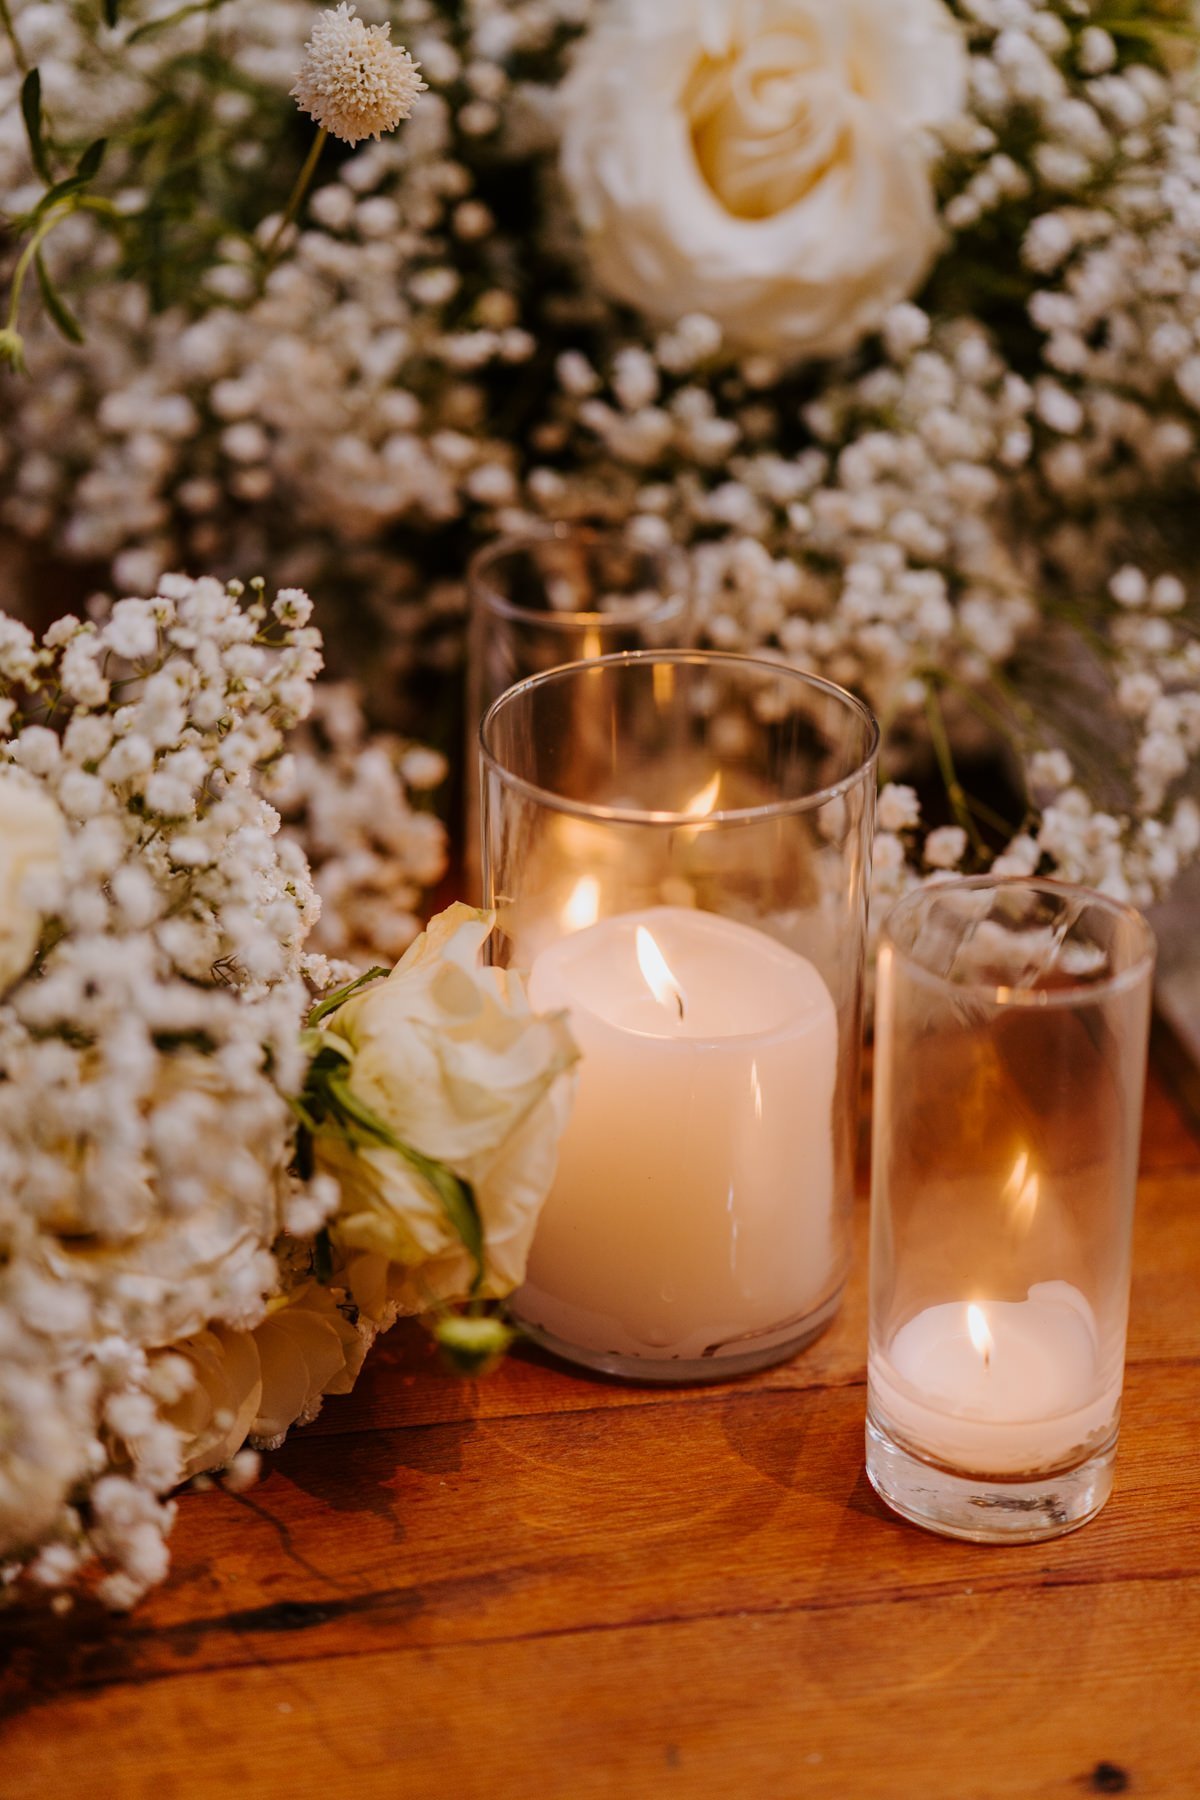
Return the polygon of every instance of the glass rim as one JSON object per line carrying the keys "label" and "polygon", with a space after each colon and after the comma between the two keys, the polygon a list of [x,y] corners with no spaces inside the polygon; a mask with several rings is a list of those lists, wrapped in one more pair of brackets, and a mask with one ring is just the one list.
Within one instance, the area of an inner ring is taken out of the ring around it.
{"label": "glass rim", "polygon": [[[986,998],[999,1007],[1048,1008],[1071,1007],[1117,994],[1136,986],[1153,972],[1157,957],[1157,943],[1151,925],[1137,908],[1083,884],[1039,876],[982,874],[926,883],[901,897],[887,912],[880,929],[879,949],[888,948],[922,984],[944,994]],[[896,928],[944,894],[989,891],[1039,893],[1085,905],[1131,925],[1141,945],[1126,966],[1098,980],[1073,979],[1068,986],[1050,989],[1014,986],[993,981],[957,981],[933,971],[896,938]]]}
{"label": "glass rim", "polygon": [[553,527],[544,531],[510,532],[483,545],[472,554],[467,567],[467,585],[473,603],[477,599],[496,617],[565,634],[631,624],[662,625],[687,612],[688,597],[682,583],[677,591],[658,597],[657,604],[646,609],[607,612],[542,610],[520,605],[506,598],[488,579],[488,571],[503,558],[547,544],[570,542],[572,537],[582,542],[619,544],[661,566],[665,562],[669,549],[634,544],[620,531],[576,527],[562,533]]}
{"label": "glass rim", "polygon": [[[478,727],[479,750],[484,767],[495,772],[504,784],[550,810],[580,818],[618,824],[646,825],[669,828],[748,823],[816,810],[853,789],[874,772],[880,749],[880,727],[869,707],[854,694],[821,676],[741,653],[704,650],[647,650],[616,653],[562,664],[516,683],[490,704]],[[755,806],[719,808],[701,815],[676,811],[613,806],[572,799],[515,774],[497,757],[488,740],[489,727],[501,710],[534,689],[603,668],[650,666],[662,664],[729,665],[796,682],[830,697],[860,721],[867,733],[867,750],[848,774],[823,788],[791,798],[781,798]]]}

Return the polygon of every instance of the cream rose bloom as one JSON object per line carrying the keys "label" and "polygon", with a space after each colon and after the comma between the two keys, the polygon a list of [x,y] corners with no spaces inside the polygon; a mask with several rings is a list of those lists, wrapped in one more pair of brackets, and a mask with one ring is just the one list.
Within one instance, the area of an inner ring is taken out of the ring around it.
{"label": "cream rose bloom", "polygon": [[614,296],[664,322],[698,310],[718,322],[730,343],[794,360],[845,353],[919,285],[941,243],[923,131],[957,114],[965,99],[966,54],[958,28],[941,0],[617,0],[586,39],[562,93],[562,165],[601,285]]}
{"label": "cream rose bloom", "polygon": [[[472,1186],[484,1233],[483,1296],[502,1297],[522,1281],[538,1213],[551,1185],[571,1097],[570,1069],[576,1054],[563,1016],[535,1016],[514,973],[479,965],[479,953],[493,925],[489,916],[457,904],[434,920],[387,978],[348,1000],[329,1021],[329,1033],[350,1052],[349,1081],[354,1096],[402,1143],[446,1167]],[[434,1186],[392,1149],[366,1143],[348,1144],[332,1131],[315,1140],[317,1165],[337,1178],[343,1196],[331,1233],[345,1255],[355,1296],[375,1320],[466,1297],[472,1287],[473,1263]]]}
{"label": "cream rose bloom", "polygon": [[350,1392],[361,1367],[371,1335],[348,1322],[329,1290],[309,1281],[275,1304],[253,1330],[239,1331],[217,1324],[174,1346],[169,1354],[182,1357],[190,1367],[191,1383],[164,1415],[180,1434],[183,1479],[226,1465],[248,1439],[265,1447],[275,1447],[294,1424],[305,1424],[315,1417],[326,1395]]}
{"label": "cream rose bloom", "polygon": [[65,836],[65,821],[55,802],[43,789],[9,767],[0,769],[0,994],[9,989],[28,968],[37,949],[43,922],[45,897],[61,867]]}

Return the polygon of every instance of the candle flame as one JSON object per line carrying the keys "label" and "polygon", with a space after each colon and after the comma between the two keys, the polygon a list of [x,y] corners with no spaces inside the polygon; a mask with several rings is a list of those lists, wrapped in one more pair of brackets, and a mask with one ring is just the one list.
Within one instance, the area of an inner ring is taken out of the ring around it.
{"label": "candle flame", "polygon": [[584,929],[596,923],[599,917],[600,884],[596,876],[586,875],[578,879],[562,910],[561,921],[564,927],[571,932]]}
{"label": "candle flame", "polygon": [[718,770],[705,785],[685,803],[683,810],[689,816],[706,816],[714,810],[720,790],[721,774]]}
{"label": "candle flame", "polygon": [[994,1343],[993,1337],[987,1322],[986,1315],[982,1307],[971,1302],[967,1307],[967,1325],[972,1345],[981,1357],[985,1368],[989,1367]]}
{"label": "candle flame", "polygon": [[682,990],[651,933],[644,926],[638,926],[636,932],[636,952],[640,970],[655,999],[663,1006],[676,1005],[680,1019],[684,1017],[684,998]]}

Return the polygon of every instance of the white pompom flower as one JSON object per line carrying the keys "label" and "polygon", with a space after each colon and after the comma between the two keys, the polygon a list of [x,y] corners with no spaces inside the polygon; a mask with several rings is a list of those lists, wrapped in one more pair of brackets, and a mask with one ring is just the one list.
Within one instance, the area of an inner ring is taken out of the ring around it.
{"label": "white pompom flower", "polygon": [[390,24],[369,26],[355,16],[356,6],[343,1],[336,9],[322,13],[316,21],[292,95],[323,130],[352,145],[391,131],[410,114],[416,99],[426,86],[406,49],[390,43]]}

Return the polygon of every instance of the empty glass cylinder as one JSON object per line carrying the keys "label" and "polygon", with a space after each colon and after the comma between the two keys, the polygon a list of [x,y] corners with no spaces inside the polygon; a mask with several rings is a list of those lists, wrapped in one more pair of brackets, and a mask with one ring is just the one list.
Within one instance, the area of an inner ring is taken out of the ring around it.
{"label": "empty glass cylinder", "polygon": [[691,637],[685,563],[676,551],[650,549],[632,542],[627,535],[559,524],[537,533],[503,538],[480,549],[468,570],[469,624],[468,638],[465,872],[467,890],[474,895],[479,883],[478,730],[486,710],[510,685],[564,663],[645,648],[686,647]]}

